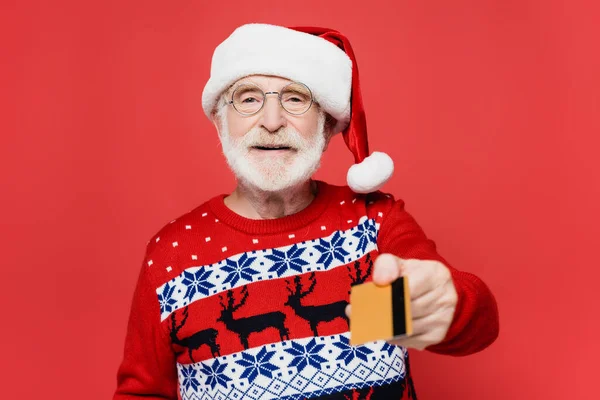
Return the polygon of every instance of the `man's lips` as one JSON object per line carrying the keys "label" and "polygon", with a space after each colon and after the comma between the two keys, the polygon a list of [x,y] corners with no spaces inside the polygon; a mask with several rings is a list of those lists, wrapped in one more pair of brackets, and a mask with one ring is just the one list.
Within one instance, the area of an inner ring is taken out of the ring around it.
{"label": "man's lips", "polygon": [[289,146],[281,145],[276,146],[272,145],[268,145],[270,146],[253,146],[250,148],[254,149],[266,151],[286,150],[293,150],[293,148]]}

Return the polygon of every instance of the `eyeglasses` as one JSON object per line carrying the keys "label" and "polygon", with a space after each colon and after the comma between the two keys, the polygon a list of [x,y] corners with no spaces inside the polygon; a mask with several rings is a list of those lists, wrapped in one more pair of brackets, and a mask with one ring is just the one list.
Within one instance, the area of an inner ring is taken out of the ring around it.
{"label": "eyeglasses", "polygon": [[264,106],[266,99],[266,95],[273,94],[277,94],[280,104],[285,111],[293,115],[301,115],[307,112],[313,104],[313,98],[312,93],[307,86],[299,82],[292,82],[284,87],[278,92],[264,92],[257,86],[253,84],[243,84],[237,87],[234,91],[231,100],[226,103],[234,106],[234,109],[243,116],[249,116],[258,113]]}

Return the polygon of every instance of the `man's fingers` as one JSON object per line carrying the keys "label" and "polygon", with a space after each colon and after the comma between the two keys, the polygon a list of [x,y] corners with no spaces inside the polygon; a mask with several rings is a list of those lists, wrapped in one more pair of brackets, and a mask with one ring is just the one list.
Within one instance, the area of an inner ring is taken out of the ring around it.
{"label": "man's fingers", "polygon": [[397,339],[389,340],[390,343],[406,347],[415,348],[421,350],[430,345],[439,343],[443,340],[448,330],[444,328],[445,324],[444,321],[448,318],[448,314],[443,311],[440,311],[435,314],[413,320],[413,335]]}
{"label": "man's fingers", "polygon": [[401,276],[401,266],[402,260],[399,258],[391,254],[384,253],[379,255],[376,259],[374,263],[373,281],[376,285],[381,286],[389,285],[390,284]]}
{"label": "man's fingers", "polygon": [[435,290],[446,283],[448,280],[450,275],[446,268],[437,261],[410,259],[404,261],[403,266],[405,272],[403,275],[408,277],[409,288],[411,300],[415,300],[428,293]]}
{"label": "man's fingers", "polygon": [[448,308],[441,308],[432,313],[419,318],[413,318],[412,322],[413,332],[414,335],[419,335],[428,332],[435,332],[439,330],[445,326],[452,319],[452,315]]}
{"label": "man's fingers", "polygon": [[430,291],[432,287],[431,277],[433,265],[428,261],[413,259],[402,259],[392,254],[386,253],[382,253],[376,259],[374,263],[373,281],[376,285],[381,286],[389,285],[402,276],[408,276],[409,290],[411,295],[411,299],[415,299]]}
{"label": "man's fingers", "polygon": [[426,335],[414,335],[406,337],[392,340],[388,341],[389,343],[407,348],[414,348],[412,349],[422,350],[429,345]]}
{"label": "man's fingers", "polygon": [[432,290],[416,298],[411,299],[410,306],[411,304],[411,314],[413,319],[421,318],[425,316],[429,315],[435,312],[439,306],[438,301],[442,294],[442,290]]}

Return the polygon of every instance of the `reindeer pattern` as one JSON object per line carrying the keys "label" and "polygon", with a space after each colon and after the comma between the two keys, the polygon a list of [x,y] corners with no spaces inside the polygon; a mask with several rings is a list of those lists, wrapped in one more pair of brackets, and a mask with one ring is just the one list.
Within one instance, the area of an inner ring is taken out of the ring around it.
{"label": "reindeer pattern", "polygon": [[241,291],[242,297],[237,303],[234,299],[234,291],[230,290],[227,293],[227,301],[221,296],[221,315],[218,320],[223,322],[229,330],[236,333],[239,337],[244,350],[249,348],[248,339],[251,333],[260,332],[268,328],[273,328],[277,329],[281,340],[289,339],[289,332],[285,325],[286,315],[282,312],[278,311],[259,314],[248,317],[237,318],[232,314],[246,303],[248,296],[248,287],[244,286]]}
{"label": "reindeer pattern", "polygon": [[[273,293],[261,291],[258,283],[228,290],[214,297],[213,303],[202,308],[200,304],[194,304],[170,315],[170,336],[172,344],[184,347],[187,351],[191,362],[199,361],[198,357],[194,357],[194,353],[202,350],[203,359],[208,356],[207,349],[213,357],[273,342],[288,340],[292,337],[306,337],[306,333],[315,336],[344,332],[348,330],[348,319],[344,311],[348,303],[351,286],[365,282],[371,276],[373,263],[370,252],[364,258],[328,274],[324,272],[313,272],[295,276],[291,279],[281,279],[279,283],[282,291]],[[324,301],[315,293],[317,289],[341,300],[335,301]],[[272,296],[272,301],[268,302],[271,311],[265,311],[264,306],[258,305],[259,301],[265,302],[264,296]],[[186,329],[195,333],[183,338],[180,330],[191,323]],[[269,282],[269,291],[273,291],[273,284]],[[202,312],[205,307],[214,312]],[[228,349],[223,353],[222,348]]]}
{"label": "reindeer pattern", "polygon": [[[348,325],[349,321],[345,313],[345,309],[349,302],[347,298],[343,300],[325,304],[315,305],[302,305],[302,299],[313,292],[317,282],[315,278],[316,273],[312,272],[308,278],[310,285],[306,290],[303,289],[302,278],[299,274],[293,278],[293,286],[291,281],[286,280],[289,296],[285,305],[290,306],[300,318],[306,320],[309,324],[314,336],[319,336],[318,329],[318,325],[323,322],[328,322],[338,318],[343,319]],[[373,264],[369,253],[365,261],[368,265],[366,272],[362,273],[359,260],[354,262],[354,272],[348,265],[349,277],[352,285],[363,283],[371,275]]]}
{"label": "reindeer pattern", "polygon": [[188,318],[188,308],[186,307],[183,312],[184,317],[181,322],[177,325],[175,312],[171,314],[171,327],[170,334],[172,343],[182,346],[188,349],[190,359],[195,362],[192,354],[193,350],[197,350],[203,345],[208,345],[213,356],[220,356],[220,347],[216,341],[219,332],[213,328],[209,328],[201,330],[189,336],[182,339],[178,339],[178,333],[185,324]]}

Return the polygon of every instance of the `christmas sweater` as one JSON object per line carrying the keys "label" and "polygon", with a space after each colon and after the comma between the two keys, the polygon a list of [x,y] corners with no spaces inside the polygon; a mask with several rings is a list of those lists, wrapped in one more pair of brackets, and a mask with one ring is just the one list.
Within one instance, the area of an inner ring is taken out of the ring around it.
{"label": "christmas sweater", "polygon": [[466,355],[482,350],[494,341],[498,333],[498,318],[495,300],[486,285],[474,275],[455,269],[437,253],[435,246],[405,209],[403,201],[381,191],[359,196],[348,188],[317,181],[318,193],[309,206],[295,214],[272,220],[253,220],[242,217],[226,207],[223,194],[215,197],[165,226],[149,241],[134,295],[126,336],[124,357],[118,372],[118,386],[114,399],[131,399],[141,397],[148,399],[302,399],[306,398],[351,399],[416,399],[407,349],[380,340],[357,346],[349,345],[349,321],[344,312],[352,285],[370,281],[374,260],[380,252],[391,253],[403,258],[438,260],[450,269],[458,296],[454,318],[444,341],[426,349],[439,354]]}

